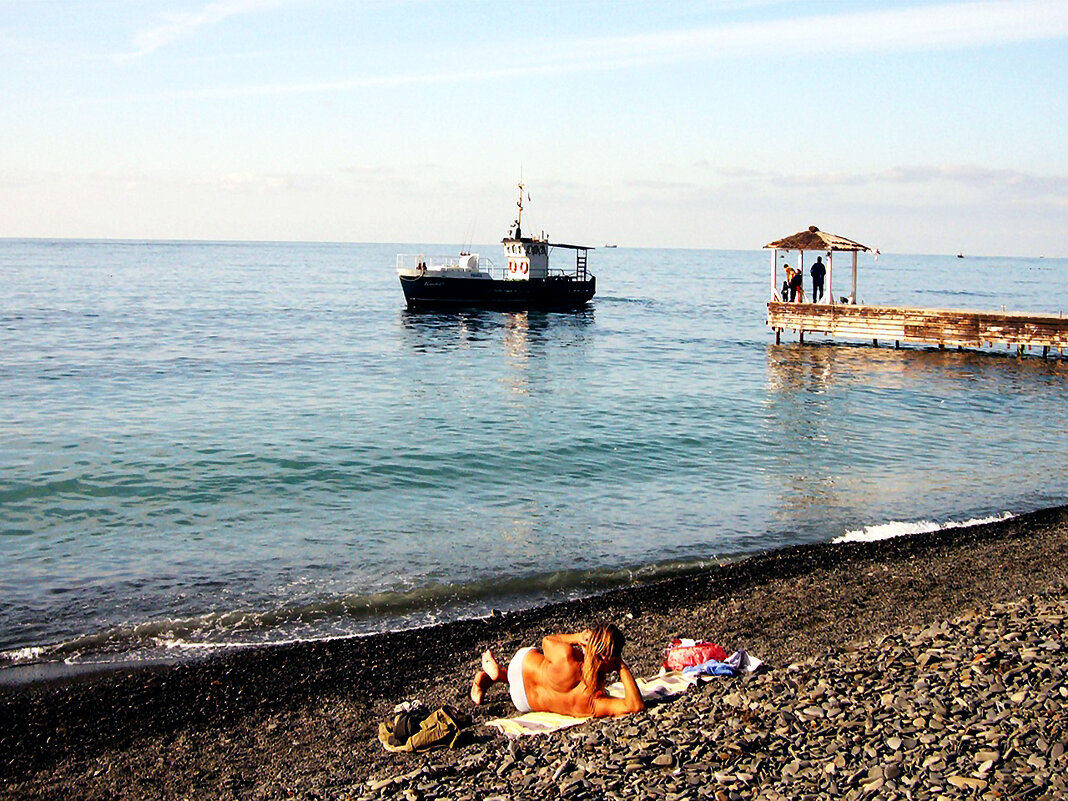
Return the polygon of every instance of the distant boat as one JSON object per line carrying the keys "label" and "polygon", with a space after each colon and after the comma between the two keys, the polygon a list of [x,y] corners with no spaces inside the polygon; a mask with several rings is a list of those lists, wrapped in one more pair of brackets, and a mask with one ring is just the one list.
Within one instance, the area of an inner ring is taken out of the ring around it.
{"label": "distant boat", "polygon": [[964,257],[963,253],[958,253],[957,256],[958,259],[963,259]]}
{"label": "distant boat", "polygon": [[[490,259],[484,259],[473,253],[462,253],[458,257],[432,257],[398,254],[396,267],[408,309],[449,308],[487,308],[520,309],[547,308],[566,309],[584,306],[595,295],[596,279],[587,269],[587,253],[593,247],[549,242],[546,236],[524,237],[521,230],[524,184],[519,183],[519,215],[503,242],[508,267],[497,269]],[[549,251],[554,248],[573,250],[576,254],[574,270],[549,271]],[[495,269],[500,277],[493,275]]]}
{"label": "distant boat", "polygon": [[618,245],[614,244],[609,243],[604,245],[605,248],[616,248],[617,246]]}

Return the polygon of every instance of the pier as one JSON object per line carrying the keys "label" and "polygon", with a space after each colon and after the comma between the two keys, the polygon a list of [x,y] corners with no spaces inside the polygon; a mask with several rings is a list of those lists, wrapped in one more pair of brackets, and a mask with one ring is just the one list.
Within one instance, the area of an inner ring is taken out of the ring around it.
{"label": "pier", "polygon": [[[798,332],[799,341],[803,343],[807,332],[858,340],[870,340],[875,346],[885,341],[899,347],[902,343],[974,349],[1003,347],[1020,355],[1039,350],[1044,358],[1054,351],[1061,356],[1068,347],[1068,319],[1061,315],[865,305],[857,305],[857,253],[871,251],[866,245],[811,227],[807,230],[764,246],[772,251],[771,291],[766,324],[775,331],[776,345],[781,342],[782,333],[788,329]],[[806,298],[803,286],[805,271],[804,253],[816,251],[826,255],[826,291],[818,298]],[[833,290],[833,255],[841,251],[852,253],[851,292],[836,304]],[[785,264],[786,280],[780,290],[778,285],[779,251],[798,251],[797,265]]]}
{"label": "pier", "polygon": [[1068,318],[1054,315],[841,304],[776,301],[768,302],[767,325],[775,331],[777,345],[784,330],[798,331],[799,341],[804,342],[805,333],[818,333],[857,340],[870,340],[876,345],[886,341],[897,347],[904,343],[976,349],[1003,347],[1016,350],[1018,355],[1038,351],[1045,357],[1055,350],[1061,356],[1068,347]]}

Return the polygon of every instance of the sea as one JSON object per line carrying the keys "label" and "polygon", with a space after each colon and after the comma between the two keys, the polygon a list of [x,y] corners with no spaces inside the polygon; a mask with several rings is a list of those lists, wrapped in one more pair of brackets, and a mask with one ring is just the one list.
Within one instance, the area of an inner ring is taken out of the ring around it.
{"label": "sea", "polygon": [[[798,544],[890,536],[1007,517],[1068,502],[1068,357],[992,349],[981,352],[840,342],[786,333],[780,345],[765,324],[772,255],[767,251],[600,248],[589,255],[599,292],[586,309],[573,312],[408,312],[395,271],[396,254],[455,255],[459,245],[6,240],[0,246],[0,674],[26,675],[25,667],[87,668],[196,658],[230,649],[353,636],[491,614],[598,592]],[[1068,259],[861,254],[857,299],[871,304],[1064,313]],[[832,293],[848,295],[851,264],[840,256],[834,266]],[[500,244],[473,248],[502,265]]]}

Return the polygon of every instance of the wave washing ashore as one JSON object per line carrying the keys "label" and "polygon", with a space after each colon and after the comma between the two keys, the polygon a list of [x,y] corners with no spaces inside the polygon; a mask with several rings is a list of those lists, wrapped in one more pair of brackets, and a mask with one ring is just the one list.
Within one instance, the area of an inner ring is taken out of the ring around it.
{"label": "wave washing ashore", "polygon": [[[778,345],[764,325],[767,253],[616,249],[593,251],[599,293],[582,312],[412,314],[405,309],[393,268],[396,251],[451,252],[449,246],[0,241],[3,405],[0,421],[0,679],[96,664],[185,659],[248,645],[326,640],[481,616],[694,570],[769,550],[924,520],[938,526],[1062,504],[1068,480],[1068,432],[1063,425],[1068,360],[888,348]],[[862,272],[860,301],[1060,312],[1063,260],[885,256]]]}
{"label": "wave washing ashore", "polygon": [[[1064,629],[1068,600],[1068,506],[994,522],[874,541],[798,546],[685,576],[502,616],[346,640],[242,651],[180,666],[129,668],[61,681],[0,688],[0,794],[22,798],[87,797],[319,798],[326,799],[509,797],[621,798],[933,798],[950,797],[1063,798],[1068,740]],[[643,676],[657,671],[669,638],[686,633],[744,647],[765,659],[771,670],[749,678],[721,679],[635,715],[589,722],[564,732],[510,742],[482,722],[513,711],[506,691],[490,692],[477,710],[472,742],[455,750],[415,756],[383,752],[375,731],[397,701],[418,697],[430,705],[464,704],[482,648],[531,645],[550,632],[578,630],[597,619],[618,621],[627,639],[628,664]]]}

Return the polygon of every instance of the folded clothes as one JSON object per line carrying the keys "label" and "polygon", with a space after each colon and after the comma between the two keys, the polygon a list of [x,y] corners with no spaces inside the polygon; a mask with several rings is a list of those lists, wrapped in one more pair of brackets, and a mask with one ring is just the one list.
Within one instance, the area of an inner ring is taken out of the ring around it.
{"label": "folded clothes", "polygon": [[695,678],[709,678],[718,676],[723,677],[732,677],[736,675],[736,671],[734,667],[727,663],[716,660],[709,660],[700,664],[683,668],[682,673],[687,676],[691,676]]}
{"label": "folded clothes", "polygon": [[700,664],[684,668],[681,673],[695,679],[717,677],[731,677],[744,672],[753,672],[760,668],[763,664],[762,660],[752,656],[740,649],[722,661],[711,659]]}

